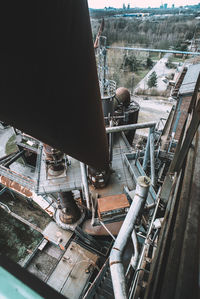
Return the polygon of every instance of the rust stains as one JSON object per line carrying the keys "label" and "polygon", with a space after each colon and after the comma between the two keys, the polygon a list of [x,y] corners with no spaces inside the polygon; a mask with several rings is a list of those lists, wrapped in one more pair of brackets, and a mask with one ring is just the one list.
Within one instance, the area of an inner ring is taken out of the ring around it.
{"label": "rust stains", "polygon": [[9,188],[29,198],[32,197],[32,193],[28,188],[24,187],[18,183],[13,181],[8,178],[7,178],[4,176],[0,176],[0,183]]}

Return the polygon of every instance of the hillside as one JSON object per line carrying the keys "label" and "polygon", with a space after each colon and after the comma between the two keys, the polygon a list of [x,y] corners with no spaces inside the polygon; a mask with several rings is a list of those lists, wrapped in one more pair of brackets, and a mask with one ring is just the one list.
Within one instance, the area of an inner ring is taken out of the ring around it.
{"label": "hillside", "polygon": [[[190,50],[190,42],[193,38],[197,39],[200,35],[200,21],[194,18],[194,15],[155,15],[142,18],[108,17],[106,15],[105,21],[104,30],[102,35],[107,37],[107,46],[120,46],[139,47],[163,49],[172,49],[184,51]],[[127,88],[132,92],[140,80],[144,77],[159,58],[157,54],[154,53],[150,54],[146,52],[140,52],[108,50],[107,53],[107,62],[109,73],[109,78],[114,80],[117,82],[117,86],[123,86]],[[102,19],[98,18],[91,18],[93,37],[95,39],[97,33]],[[180,57],[176,59],[176,63],[184,62],[184,58]]]}

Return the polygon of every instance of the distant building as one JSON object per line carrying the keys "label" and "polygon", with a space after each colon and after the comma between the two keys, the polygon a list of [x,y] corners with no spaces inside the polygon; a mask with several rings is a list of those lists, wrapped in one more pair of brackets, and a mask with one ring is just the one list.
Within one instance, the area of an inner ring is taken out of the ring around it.
{"label": "distant building", "polygon": [[128,4],[127,9],[130,9],[130,4]]}
{"label": "distant building", "polygon": [[109,11],[115,11],[117,9],[113,7],[104,7],[104,10]]}
{"label": "distant building", "polygon": [[172,3],[172,9],[176,8],[175,7],[174,3],[173,5]]}
{"label": "distant building", "polygon": [[164,5],[164,9],[167,9],[168,4],[166,2]]}
{"label": "distant building", "polygon": [[123,4],[123,10],[127,9],[126,8],[125,4]]}

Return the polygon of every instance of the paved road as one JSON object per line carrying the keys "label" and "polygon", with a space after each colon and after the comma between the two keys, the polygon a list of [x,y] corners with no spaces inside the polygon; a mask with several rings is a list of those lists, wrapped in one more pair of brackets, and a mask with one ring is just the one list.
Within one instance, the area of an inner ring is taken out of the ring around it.
{"label": "paved road", "polygon": [[153,71],[155,71],[157,75],[158,79],[157,80],[157,90],[161,92],[161,91],[165,91],[167,87],[167,82],[162,81],[164,80],[166,75],[171,73],[175,71],[174,70],[167,68],[165,64],[167,61],[170,55],[168,52],[164,57],[159,60],[149,72],[143,79],[139,82],[134,91],[137,92],[139,88],[140,89],[148,89],[148,85],[147,82],[149,77]]}

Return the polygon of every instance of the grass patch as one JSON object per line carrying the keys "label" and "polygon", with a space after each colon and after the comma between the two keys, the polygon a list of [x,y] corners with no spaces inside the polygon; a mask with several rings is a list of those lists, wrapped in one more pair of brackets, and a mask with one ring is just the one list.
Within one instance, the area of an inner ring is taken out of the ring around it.
{"label": "grass patch", "polygon": [[[7,155],[10,154],[11,154],[18,151],[18,148],[16,144],[16,136],[14,133],[9,139],[6,145],[5,151]],[[17,163],[24,164],[24,162],[22,158],[21,157],[15,161],[19,162]]]}
{"label": "grass patch", "polygon": [[25,259],[29,255],[29,251],[33,251],[38,244],[42,240],[42,235],[36,231],[30,228],[21,222],[9,215],[4,211],[0,209],[0,215],[1,219],[0,226],[0,252],[10,258],[15,262],[19,262]]}
{"label": "grass patch", "polygon": [[10,154],[16,152],[18,149],[16,143],[15,144],[16,139],[16,135],[14,133],[9,139],[6,145],[6,150],[5,148],[6,154]]}
{"label": "grass patch", "polygon": [[150,70],[151,69],[142,69],[138,71],[135,79],[135,86],[147,75]]}
{"label": "grass patch", "polygon": [[170,58],[172,63],[175,62],[183,62],[186,60],[184,58],[175,56],[171,56]]}

